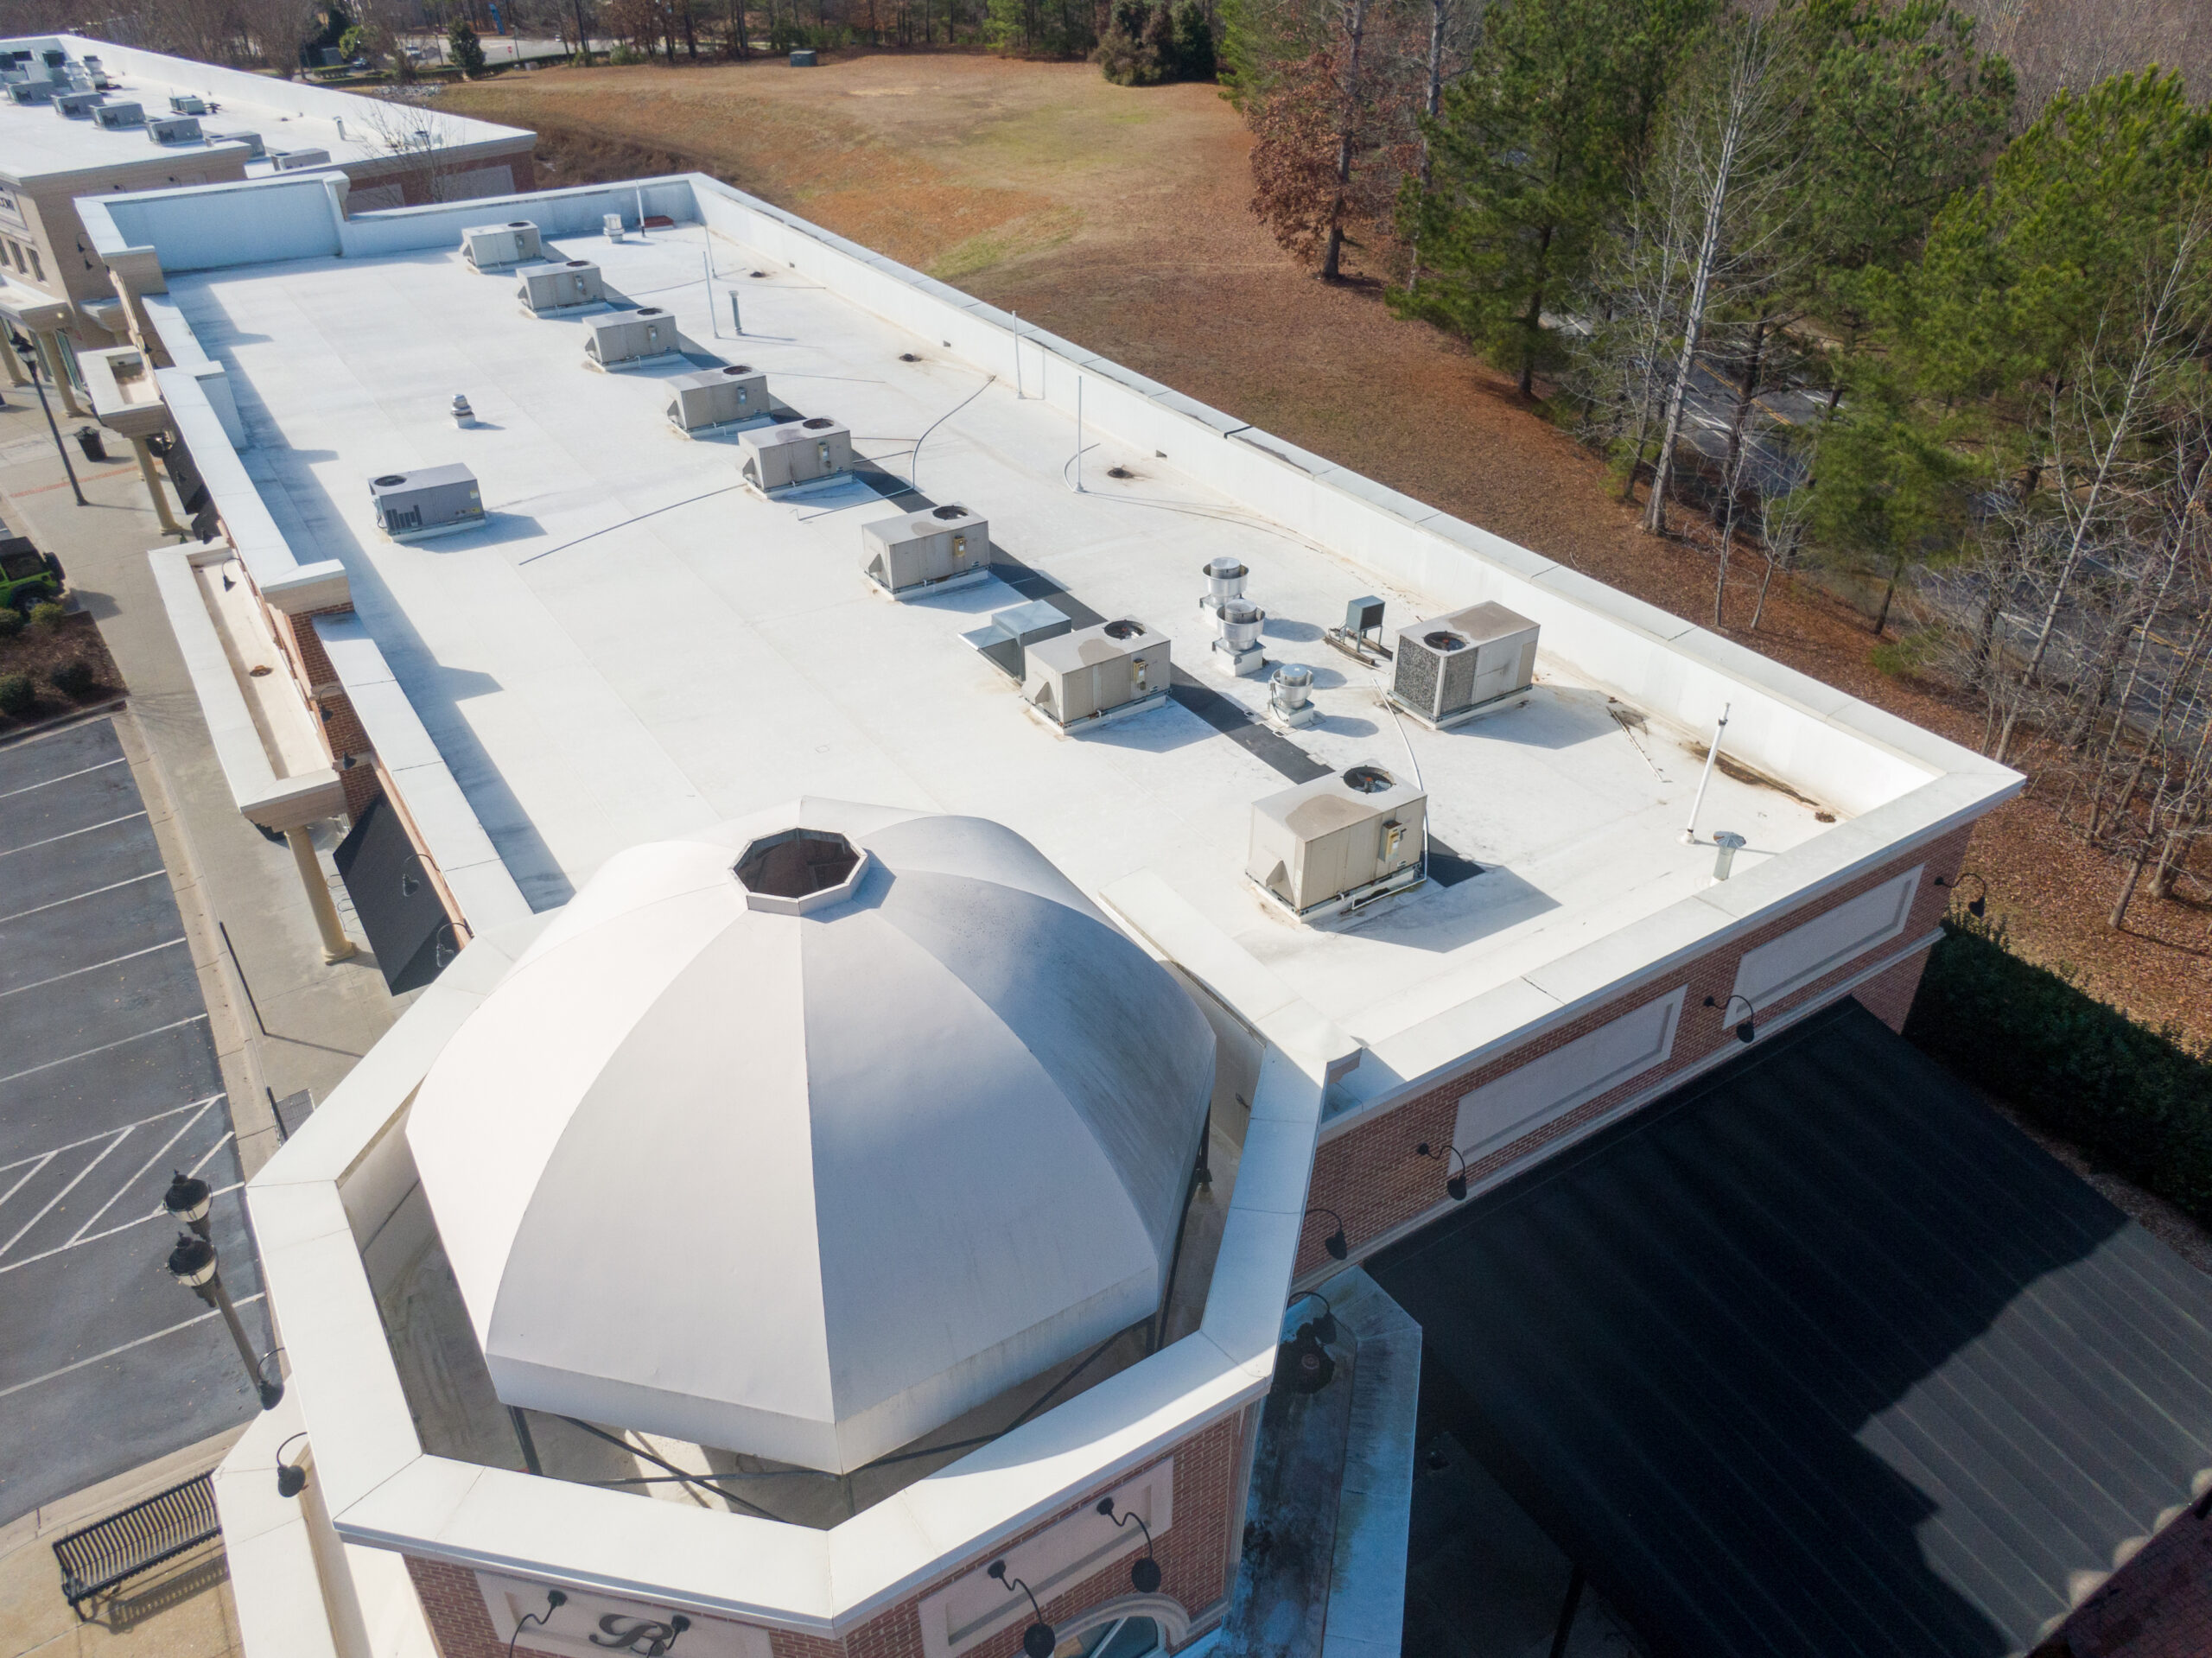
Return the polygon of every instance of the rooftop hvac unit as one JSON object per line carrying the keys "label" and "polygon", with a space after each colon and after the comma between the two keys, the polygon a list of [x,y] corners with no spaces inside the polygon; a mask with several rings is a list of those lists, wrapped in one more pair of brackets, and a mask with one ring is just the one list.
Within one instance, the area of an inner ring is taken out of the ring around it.
{"label": "rooftop hvac unit", "polygon": [[43,48],[41,54],[43,62],[49,68],[62,68],[67,61],[66,50],[59,48]]}
{"label": "rooftop hvac unit", "polygon": [[214,143],[243,143],[248,147],[250,159],[261,159],[267,154],[263,137],[257,131],[233,130],[207,134],[208,141]]}
{"label": "rooftop hvac unit", "polygon": [[91,112],[93,119],[101,128],[114,130],[138,128],[146,123],[143,105],[134,102],[95,105]]}
{"label": "rooftop hvac unit", "polygon": [[206,115],[210,112],[206,100],[198,95],[188,94],[171,94],[168,99],[171,113],[197,117]]}
{"label": "rooftop hvac unit", "polygon": [[1498,604],[1487,602],[1446,616],[1410,625],[1397,634],[1391,699],[1425,723],[1441,728],[1485,712],[1531,686],[1539,626]]}
{"label": "rooftop hvac unit", "polygon": [[329,152],[324,149],[310,148],[292,150],[270,152],[269,156],[275,170],[281,173],[328,166],[332,162]]}
{"label": "rooftop hvac unit", "polygon": [[55,89],[50,81],[27,81],[9,85],[8,92],[11,102],[20,105],[30,105],[46,103],[53,98]]}
{"label": "rooftop hvac unit", "polygon": [[410,541],[474,527],[486,518],[477,482],[471,470],[464,465],[452,464],[372,478],[368,485],[378,526],[395,541]]}
{"label": "rooftop hvac unit", "polygon": [[1046,601],[1039,599],[992,613],[985,627],[963,633],[962,639],[1018,683],[1027,679],[1026,651],[1040,641],[1066,635],[1072,630],[1071,619]]}
{"label": "rooftop hvac unit", "polygon": [[660,308],[642,308],[588,321],[586,349],[588,362],[605,371],[641,365],[677,354],[681,349],[677,318]]}
{"label": "rooftop hvac unit", "polygon": [[1246,873],[1267,896],[1300,918],[1314,919],[1357,909],[1421,883],[1424,872],[1426,793],[1376,765],[1363,765],[1263,797],[1253,804]]}
{"label": "rooftop hvac unit", "polygon": [[543,257],[538,227],[532,221],[520,220],[498,225],[464,227],[461,246],[462,256],[479,271],[527,262],[541,260]]}
{"label": "rooftop hvac unit", "polygon": [[564,262],[524,265],[518,272],[518,298],[531,314],[549,314],[605,302],[605,289],[601,268],[588,260],[570,260]]}
{"label": "rooftop hvac unit", "polygon": [[90,120],[92,110],[102,103],[104,95],[93,91],[71,91],[55,93],[49,101],[57,113],[67,118]]}
{"label": "rooftop hvac unit", "polygon": [[848,471],[851,464],[850,436],[848,429],[836,421],[820,416],[747,430],[740,435],[741,473],[745,481],[766,493],[817,481]]}
{"label": "rooftop hvac unit", "polygon": [[1121,619],[1037,642],[1027,648],[1024,697],[1033,712],[1063,730],[1073,730],[1144,711],[1160,704],[1166,698],[1171,665],[1170,640],[1133,619]]}
{"label": "rooftop hvac unit", "polygon": [[201,139],[201,129],[198,118],[186,116],[167,116],[149,118],[146,124],[149,138],[154,143],[164,144],[197,143]]}
{"label": "rooftop hvac unit", "polygon": [[664,413],[677,430],[695,434],[765,416],[772,410],[764,373],[748,365],[741,364],[673,378],[666,383],[671,395]]}
{"label": "rooftop hvac unit", "polygon": [[913,514],[862,524],[862,569],[870,581],[896,599],[978,582],[989,575],[991,555],[988,522],[963,506],[950,504]]}

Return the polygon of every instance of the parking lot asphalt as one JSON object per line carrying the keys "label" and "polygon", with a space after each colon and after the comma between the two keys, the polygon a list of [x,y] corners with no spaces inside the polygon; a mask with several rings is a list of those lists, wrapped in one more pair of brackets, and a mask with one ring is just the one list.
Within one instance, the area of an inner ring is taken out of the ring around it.
{"label": "parking lot asphalt", "polygon": [[104,719],[0,748],[0,1521],[235,1426],[258,1407],[246,1370],[220,1318],[168,1276],[163,1264],[176,1232],[160,1204],[174,1170],[206,1178],[217,1192],[211,1218],[223,1275],[257,1354],[271,1347],[254,1248],[245,1224],[235,1140],[200,987],[156,838],[111,721]]}

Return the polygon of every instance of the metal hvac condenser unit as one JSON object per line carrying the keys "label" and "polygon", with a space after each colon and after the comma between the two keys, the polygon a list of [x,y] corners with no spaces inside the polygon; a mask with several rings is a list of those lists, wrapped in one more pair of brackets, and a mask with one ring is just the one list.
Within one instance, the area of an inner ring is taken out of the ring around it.
{"label": "metal hvac condenser unit", "polygon": [[543,258],[538,227],[532,221],[518,220],[499,225],[464,227],[461,251],[464,257],[480,271]]}
{"label": "metal hvac condenser unit", "polygon": [[962,633],[962,639],[1017,683],[1027,680],[1027,651],[1042,640],[1066,636],[1072,629],[1071,619],[1044,600],[1028,601],[992,613],[985,627]]}
{"label": "metal hvac condenser unit", "polygon": [[1268,897],[1301,918],[1313,919],[1357,908],[1419,884],[1424,878],[1425,792],[1377,765],[1363,765],[1255,801],[1252,810],[1247,874]]}
{"label": "metal hvac condenser unit", "polygon": [[47,103],[54,98],[55,88],[51,81],[25,81],[9,85],[8,92],[10,101],[20,105],[29,105]]}
{"label": "metal hvac condenser unit", "polygon": [[766,416],[772,410],[763,372],[741,364],[671,378],[666,383],[671,396],[664,411],[672,426],[690,435]]}
{"label": "metal hvac condenser unit", "polygon": [[644,364],[677,353],[681,348],[677,319],[660,308],[642,308],[588,321],[587,361],[602,369],[611,370]]}
{"label": "metal hvac condenser unit", "polygon": [[202,138],[200,124],[197,118],[184,116],[150,117],[145,124],[149,141],[162,144],[197,143]]}
{"label": "metal hvac condenser unit", "polygon": [[143,105],[134,102],[96,105],[92,111],[92,119],[103,129],[116,130],[137,128],[144,125],[145,118]]}
{"label": "metal hvac condenser unit", "polygon": [[275,171],[282,173],[330,166],[331,157],[327,149],[310,148],[291,150],[274,152],[269,157]]}
{"label": "metal hvac condenser unit", "polygon": [[525,265],[518,272],[518,299],[533,314],[543,315],[602,302],[606,297],[601,269],[592,261],[578,260]]}
{"label": "metal hvac condenser unit", "polygon": [[375,477],[368,485],[378,526],[394,540],[409,541],[474,527],[486,518],[477,481],[469,467],[457,463]]}
{"label": "metal hvac condenser unit", "polygon": [[1121,619],[1027,645],[1023,696],[1033,712],[1065,731],[1145,711],[1166,701],[1171,669],[1171,640],[1132,619]]}
{"label": "metal hvac condenser unit", "polygon": [[62,92],[54,96],[50,101],[56,113],[67,118],[90,119],[92,110],[103,103],[103,94],[90,90]]}
{"label": "metal hvac condenser unit", "polygon": [[874,584],[897,599],[974,583],[988,576],[991,556],[988,522],[962,505],[948,505],[911,515],[862,524],[862,571]]}
{"label": "metal hvac condenser unit", "polygon": [[852,461],[849,429],[833,419],[819,416],[747,431],[740,435],[741,473],[745,481],[765,493],[813,482],[849,471]]}
{"label": "metal hvac condenser unit", "polygon": [[171,113],[194,116],[203,116],[210,112],[206,100],[198,95],[188,94],[171,94],[168,99]]}
{"label": "metal hvac condenser unit", "polygon": [[234,130],[207,134],[210,143],[242,143],[247,146],[249,160],[264,158],[267,153],[263,136],[257,131]]}
{"label": "metal hvac condenser unit", "polygon": [[1432,727],[1445,727],[1471,717],[1531,687],[1539,632],[1538,625],[1497,603],[1486,602],[1446,616],[1413,624],[1397,633],[1391,695],[1393,701]]}

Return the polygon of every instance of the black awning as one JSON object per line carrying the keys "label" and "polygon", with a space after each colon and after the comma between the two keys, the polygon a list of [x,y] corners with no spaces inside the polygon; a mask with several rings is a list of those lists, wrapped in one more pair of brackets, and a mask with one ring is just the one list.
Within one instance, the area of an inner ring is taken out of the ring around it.
{"label": "black awning", "polygon": [[444,906],[399,816],[379,794],[359,816],[334,854],[334,861],[352,899],[357,917],[393,994],[410,991],[435,979],[458,949]]}
{"label": "black awning", "polygon": [[2032,1648],[2121,1547],[2192,1498],[2192,1478],[2212,1465],[2212,1285],[1852,1001],[1808,1020],[1367,1263],[1371,1273],[1424,1327],[1423,1432],[1457,1433],[1659,1653],[1687,1657],[2004,1655]]}

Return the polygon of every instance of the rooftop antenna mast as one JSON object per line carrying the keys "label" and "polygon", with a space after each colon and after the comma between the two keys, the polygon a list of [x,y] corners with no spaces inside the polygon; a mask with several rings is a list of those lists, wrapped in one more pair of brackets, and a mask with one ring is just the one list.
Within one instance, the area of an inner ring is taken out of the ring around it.
{"label": "rooftop antenna mast", "polygon": [[1709,781],[1720,750],[1732,704],[1724,703],[1708,751],[1690,816],[1682,835],[1683,844],[1696,844],[1695,829]]}

